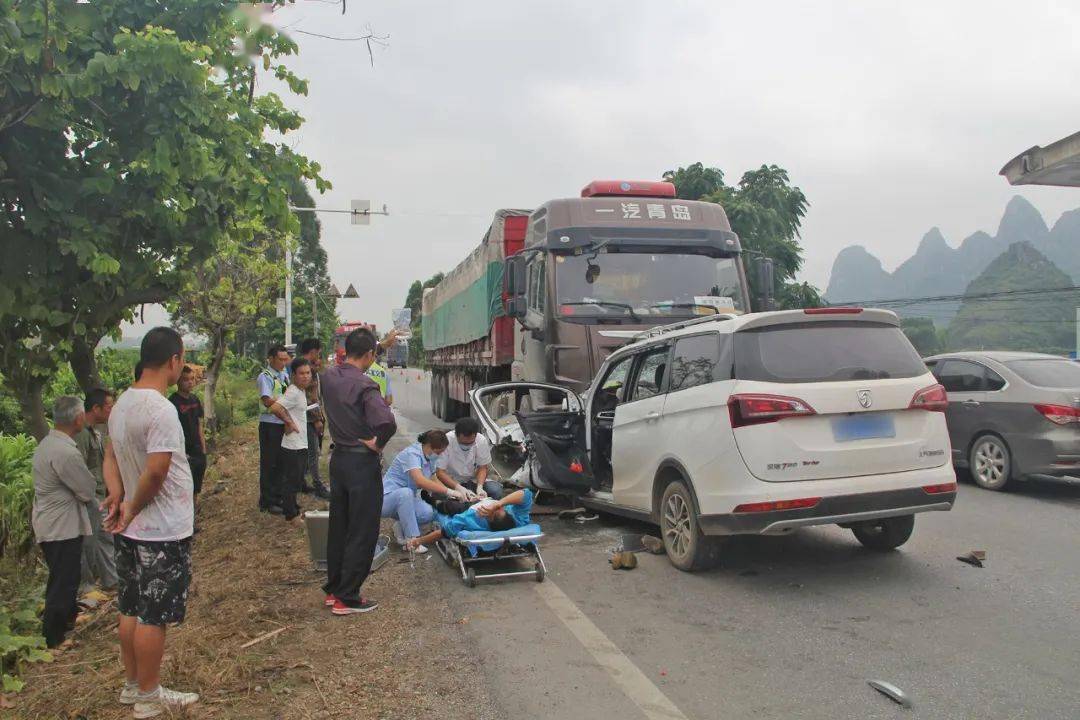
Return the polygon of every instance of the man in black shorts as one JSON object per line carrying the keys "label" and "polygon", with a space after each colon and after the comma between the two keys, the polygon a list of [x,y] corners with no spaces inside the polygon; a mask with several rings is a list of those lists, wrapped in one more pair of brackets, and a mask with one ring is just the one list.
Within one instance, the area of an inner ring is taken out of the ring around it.
{"label": "man in black shorts", "polygon": [[134,718],[148,718],[198,701],[198,694],[173,691],[160,685],[160,667],[165,645],[166,625],[183,621],[191,572],[191,538],[193,531],[193,480],[186,453],[183,429],[174,406],[163,395],[181,376],[184,351],[181,336],[171,328],[157,327],[146,334],[141,345],[142,376],[116,401],[109,419],[110,444],[106,447],[104,474],[107,490],[105,527],[115,533],[118,583],[119,637],[126,680],[118,701],[134,706]]}

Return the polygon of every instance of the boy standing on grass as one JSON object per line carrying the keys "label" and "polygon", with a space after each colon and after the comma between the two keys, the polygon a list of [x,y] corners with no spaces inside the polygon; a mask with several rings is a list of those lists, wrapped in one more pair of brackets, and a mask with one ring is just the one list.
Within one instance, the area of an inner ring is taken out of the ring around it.
{"label": "boy standing on grass", "polygon": [[185,450],[193,480],[193,490],[196,497],[200,494],[207,465],[206,446],[203,430],[203,406],[197,395],[192,392],[195,385],[195,374],[190,366],[184,365],[176,390],[168,399],[175,406],[184,433]]}
{"label": "boy standing on grass", "polygon": [[165,647],[166,625],[183,621],[191,575],[191,538],[193,531],[193,480],[186,453],[184,433],[175,407],[165,397],[166,389],[179,381],[185,360],[182,337],[172,328],[158,327],[148,332],[141,342],[142,377],[118,398],[110,416],[104,468],[107,489],[105,526],[115,534],[118,579],[119,639],[126,680],[118,701],[132,706],[134,718],[153,718],[166,711],[195,703],[199,695],[171,690],[160,685],[161,662]]}
{"label": "boy standing on grass", "polygon": [[308,463],[308,434],[306,430],[306,419],[309,406],[306,391],[312,380],[312,364],[305,358],[299,357],[291,363],[291,384],[271,408],[271,412],[284,420],[286,429],[282,440],[283,508],[285,520],[296,526],[301,524],[297,496],[302,487],[304,473]]}

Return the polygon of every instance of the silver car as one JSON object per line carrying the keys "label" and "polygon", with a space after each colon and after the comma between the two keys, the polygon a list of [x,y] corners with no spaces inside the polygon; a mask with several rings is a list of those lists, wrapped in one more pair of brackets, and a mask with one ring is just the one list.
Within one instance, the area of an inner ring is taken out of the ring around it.
{"label": "silver car", "polygon": [[971,351],[942,354],[926,359],[926,364],[946,390],[949,402],[946,415],[955,466],[969,468],[974,482],[985,489],[1002,490],[1009,482],[1033,478],[1049,478],[1080,481],[1080,363],[1056,356],[1031,353],[995,351]]}

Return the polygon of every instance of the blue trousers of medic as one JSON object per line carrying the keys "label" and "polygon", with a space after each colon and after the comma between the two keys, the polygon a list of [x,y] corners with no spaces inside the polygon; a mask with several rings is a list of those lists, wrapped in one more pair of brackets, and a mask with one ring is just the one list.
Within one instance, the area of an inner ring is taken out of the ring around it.
{"label": "blue trousers of medic", "polygon": [[409,488],[396,488],[383,495],[382,518],[395,518],[400,522],[403,535],[406,539],[421,536],[420,526],[431,522],[434,517],[434,510],[431,505],[422,500],[415,491]]}

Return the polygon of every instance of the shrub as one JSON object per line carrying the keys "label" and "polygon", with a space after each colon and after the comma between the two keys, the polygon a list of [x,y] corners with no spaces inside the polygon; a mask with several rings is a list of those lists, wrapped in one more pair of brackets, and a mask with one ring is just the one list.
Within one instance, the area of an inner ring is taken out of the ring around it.
{"label": "shrub", "polygon": [[19,677],[22,665],[29,662],[51,662],[52,656],[45,648],[45,639],[40,634],[40,622],[37,611],[40,601],[36,598],[25,598],[11,602],[0,604],[0,692],[7,693],[19,692],[25,685]]}
{"label": "shrub", "polygon": [[23,554],[32,544],[33,535],[30,523],[33,498],[34,494],[31,467],[31,460],[37,442],[27,435],[0,435],[0,557],[10,554]]}

